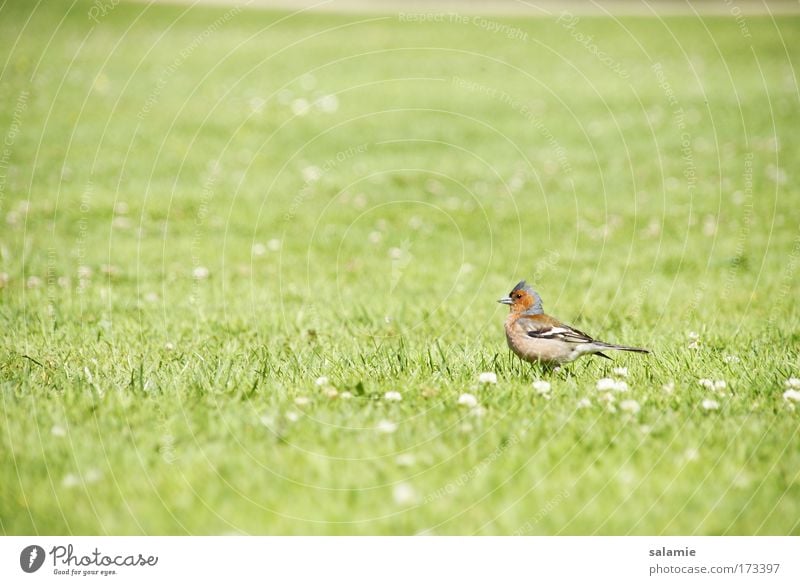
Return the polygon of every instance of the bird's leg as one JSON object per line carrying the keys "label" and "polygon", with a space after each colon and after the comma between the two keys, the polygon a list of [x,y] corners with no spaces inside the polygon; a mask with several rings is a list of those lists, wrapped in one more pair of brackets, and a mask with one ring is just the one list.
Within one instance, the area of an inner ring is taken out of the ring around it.
{"label": "bird's leg", "polygon": [[548,376],[560,371],[561,368],[556,364],[549,362],[543,362],[539,361],[537,362],[531,362],[531,370],[541,375],[546,375]]}

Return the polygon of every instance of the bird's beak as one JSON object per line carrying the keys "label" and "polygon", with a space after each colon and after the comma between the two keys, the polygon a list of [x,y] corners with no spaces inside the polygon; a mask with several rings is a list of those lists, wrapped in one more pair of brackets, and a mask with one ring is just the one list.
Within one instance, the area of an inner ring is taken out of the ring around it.
{"label": "bird's beak", "polygon": [[511,305],[513,304],[513,300],[509,297],[505,297],[500,299],[496,302],[507,305]]}

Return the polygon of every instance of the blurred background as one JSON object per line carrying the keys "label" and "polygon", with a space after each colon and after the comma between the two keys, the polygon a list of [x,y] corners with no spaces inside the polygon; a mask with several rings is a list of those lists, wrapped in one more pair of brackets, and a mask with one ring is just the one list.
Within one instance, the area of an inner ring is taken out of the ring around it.
{"label": "blurred background", "polygon": [[[798,531],[797,423],[781,394],[797,367],[800,242],[797,54],[800,31],[797,2],[311,2],[193,3],[7,0],[0,8],[0,134],[0,315],[3,324],[0,513],[3,532],[152,533],[594,533],[785,533]],[[523,277],[535,285],[549,312],[601,338],[654,348],[653,359],[621,358],[636,408],[599,398],[594,384],[614,366],[587,360],[554,380],[552,401],[530,390],[538,373],[510,358],[502,335],[503,308],[494,303]],[[726,380],[731,390],[710,398],[697,379]],[[498,392],[476,383],[481,372],[498,373]],[[462,393],[476,395],[480,411],[457,406]],[[387,404],[386,391],[401,391],[402,402]]]}

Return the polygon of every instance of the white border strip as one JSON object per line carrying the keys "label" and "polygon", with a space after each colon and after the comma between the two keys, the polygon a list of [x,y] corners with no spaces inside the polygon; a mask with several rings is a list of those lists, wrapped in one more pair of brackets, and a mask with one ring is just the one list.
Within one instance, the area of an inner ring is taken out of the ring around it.
{"label": "white border strip", "polygon": [[[459,585],[497,583],[671,583],[760,583],[779,584],[800,583],[800,537],[391,537],[28,537],[0,537],[0,583],[187,583],[189,578],[208,583],[262,583],[391,584],[455,583]],[[21,564],[30,562],[32,553],[39,570],[27,574]],[[716,573],[726,566],[736,569]]]}

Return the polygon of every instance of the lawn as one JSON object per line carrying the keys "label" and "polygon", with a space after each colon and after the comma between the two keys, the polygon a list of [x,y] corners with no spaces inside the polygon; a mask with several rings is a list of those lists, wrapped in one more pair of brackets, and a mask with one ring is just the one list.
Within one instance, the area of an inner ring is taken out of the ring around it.
{"label": "lawn", "polygon": [[[786,380],[800,376],[800,196],[797,61],[800,50],[800,16],[524,17],[287,12],[141,4],[10,0],[0,5],[0,328],[0,533],[13,534],[800,534],[800,413]],[[649,347],[652,355],[614,353],[614,362],[589,357],[551,373],[518,361],[506,348],[502,325],[507,308],[495,302],[523,277],[535,284],[549,313],[606,341]],[[485,372],[496,373],[497,384],[479,382]]]}

